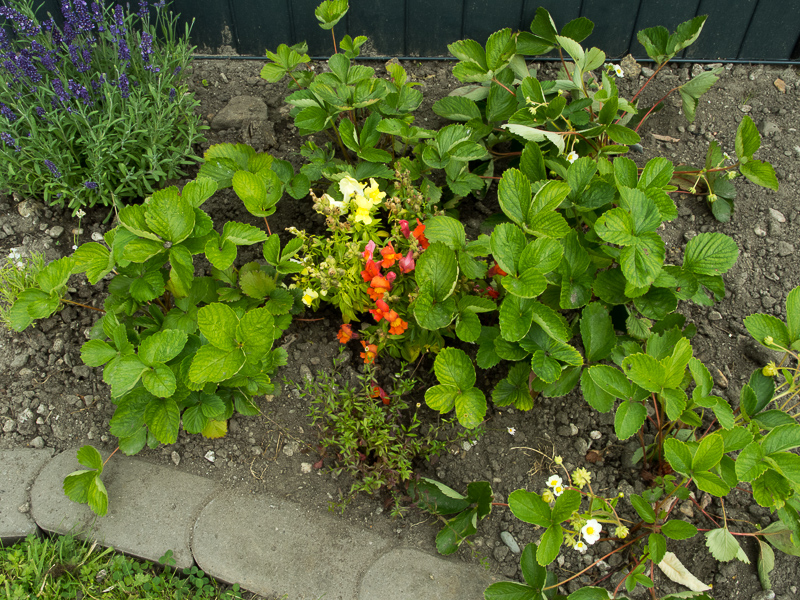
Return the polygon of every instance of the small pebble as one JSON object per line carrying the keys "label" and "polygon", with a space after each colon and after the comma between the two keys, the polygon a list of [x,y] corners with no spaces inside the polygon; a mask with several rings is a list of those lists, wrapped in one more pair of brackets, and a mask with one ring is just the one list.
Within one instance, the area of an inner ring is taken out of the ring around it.
{"label": "small pebble", "polygon": [[215,459],[215,455],[214,451],[208,451],[204,456],[205,459],[212,463],[214,463],[216,458]]}
{"label": "small pebble", "polygon": [[181,458],[178,452],[176,451],[172,451],[171,454],[171,458],[174,464],[177,466],[179,465]]}
{"label": "small pebble", "polygon": [[761,226],[757,226],[754,228],[754,232],[757,236],[762,237],[766,237],[767,233]]}
{"label": "small pebble", "polygon": [[500,535],[501,539],[506,546],[510,549],[512,553],[516,554],[520,554],[521,551],[519,546],[512,535],[506,531],[502,531]]}
{"label": "small pebble", "polygon": [[785,223],[786,221],[786,217],[780,212],[770,207],[769,212],[770,216],[775,220],[780,223]]}
{"label": "small pebble", "polygon": [[45,447],[45,443],[42,437],[40,436],[35,437],[30,443],[30,446],[37,449],[41,449]]}
{"label": "small pebble", "polygon": [[602,433],[601,432],[597,430],[592,430],[589,435],[591,439],[596,440],[600,439],[602,437]]}
{"label": "small pebble", "polygon": [[312,464],[307,462],[302,462],[301,465],[301,473],[307,474],[312,472]]}

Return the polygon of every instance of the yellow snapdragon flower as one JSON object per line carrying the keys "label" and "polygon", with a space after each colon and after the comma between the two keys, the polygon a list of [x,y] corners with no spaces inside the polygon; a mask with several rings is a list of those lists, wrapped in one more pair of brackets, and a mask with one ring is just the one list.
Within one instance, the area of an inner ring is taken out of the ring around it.
{"label": "yellow snapdragon flower", "polygon": [[302,298],[302,302],[307,306],[311,306],[312,302],[319,297],[319,293],[308,287],[304,292],[304,294]]}

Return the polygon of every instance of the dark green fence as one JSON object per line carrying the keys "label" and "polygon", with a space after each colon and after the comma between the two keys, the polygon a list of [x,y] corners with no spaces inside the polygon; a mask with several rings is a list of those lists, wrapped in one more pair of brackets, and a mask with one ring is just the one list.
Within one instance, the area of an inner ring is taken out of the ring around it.
{"label": "dark green fence", "polygon": [[[701,36],[684,54],[687,59],[720,61],[743,60],[752,62],[794,60],[800,55],[800,0],[350,0],[350,11],[335,29],[338,38],[345,34],[370,36],[372,53],[382,56],[447,56],[447,44],[459,39],[471,38],[483,43],[491,32],[507,27],[527,31],[539,5],[549,10],[558,27],[579,16],[587,17],[595,23],[594,33],[584,43],[602,48],[609,57],[621,57],[630,52],[637,58],[646,56],[636,37],[636,31],[659,24],[673,30],[677,24],[701,14],[710,15]],[[332,51],[331,35],[318,27],[313,11],[321,0],[173,0],[172,6],[184,22],[195,20],[192,38],[200,53],[215,54],[234,52],[241,55],[264,56],[266,48],[274,49],[281,43],[291,44],[306,40],[312,55],[329,55]],[[60,18],[59,0],[45,0],[42,15],[49,11]]]}

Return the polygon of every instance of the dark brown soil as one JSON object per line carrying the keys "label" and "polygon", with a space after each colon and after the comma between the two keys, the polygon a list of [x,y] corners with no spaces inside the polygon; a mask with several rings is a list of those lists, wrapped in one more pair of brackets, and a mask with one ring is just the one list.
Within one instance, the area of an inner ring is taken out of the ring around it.
{"label": "dark brown soil", "polygon": [[[663,230],[669,261],[679,259],[687,240],[701,231],[720,231],[734,237],[741,250],[739,261],[726,277],[727,297],[712,308],[685,304],[680,308],[699,328],[693,343],[696,355],[717,374],[718,393],[737,407],[740,388],[753,370],[771,359],[748,336],[741,320],[750,313],[763,312],[785,318],[784,297],[800,280],[795,254],[799,249],[800,210],[797,206],[800,144],[796,121],[800,86],[795,69],[760,66],[725,65],[720,82],[701,100],[695,124],[685,122],[677,96],[642,128],[644,153],[630,155],[641,164],[655,156],[666,156],[676,163],[701,164],[710,141],[716,140],[732,154],[736,128],[745,114],[750,114],[764,136],[758,157],[774,164],[781,188],[774,193],[738,178],[735,214],[728,224],[715,221],[701,198],[684,194],[676,197],[681,216]],[[455,443],[436,465],[420,465],[420,474],[436,478],[462,492],[470,481],[490,480],[498,503],[519,487],[541,492],[551,466],[548,457],[560,454],[569,470],[582,465],[592,471],[594,486],[608,495],[643,491],[646,482],[629,462],[638,442],[619,443],[613,435],[613,416],[594,413],[575,390],[565,398],[540,400],[529,413],[489,407],[484,435],[476,445]],[[113,409],[101,371],[81,364],[80,347],[97,314],[69,307],[19,335],[0,329],[0,448],[45,447],[60,451],[90,443],[112,451],[116,442],[107,429]],[[260,417],[233,417],[226,437],[215,441],[182,433],[176,445],[141,452],[141,458],[239,486],[292,499],[312,510],[324,511],[346,494],[351,482],[346,476],[334,477],[324,469],[303,473],[302,464],[317,462],[317,437],[308,417],[310,407],[289,384],[273,397],[259,398]],[[210,120],[234,95],[261,96],[269,106],[271,124],[257,141],[276,156],[300,165],[299,147],[303,144],[282,102],[286,87],[258,79],[262,61],[196,61],[191,81],[205,117]],[[0,197],[0,253],[44,251],[51,260],[69,253],[72,245],[106,229],[104,211],[94,210],[82,220],[80,236],[70,233],[79,226],[66,212],[40,207],[24,198]],[[713,598],[755,598],[761,587],[757,579],[755,539],[743,543],[752,564],[715,562],[699,534],[690,541],[668,545],[698,578],[714,585]],[[339,346],[334,335],[340,323],[334,310],[303,316],[321,321],[295,322],[280,343],[289,350],[290,362],[278,377],[300,382],[304,374],[330,368]],[[520,546],[538,540],[541,530],[516,520],[507,509],[497,506],[471,542],[459,551],[461,558],[512,579],[520,578],[518,559],[499,538],[502,530],[511,533]],[[404,519],[391,520],[380,497],[357,497],[340,517],[356,527],[369,527],[404,544],[433,552],[437,523],[427,514],[412,509]],[[460,84],[450,74],[453,62],[405,63],[412,78],[424,84],[425,103],[417,114],[417,123],[430,128],[444,124],[429,106]],[[269,225],[287,239],[286,226],[314,229],[309,201],[284,198]],[[774,519],[745,492],[734,491],[725,502],[727,517],[766,526]],[[779,600],[798,598],[797,560],[777,552],[772,586]],[[228,189],[204,206],[219,227],[228,219],[257,223]],[[612,549],[610,542],[601,542],[583,557],[565,548],[555,567],[560,580],[568,577]],[[653,101],[706,66],[680,65],[659,74],[645,95]],[[625,560],[616,554],[605,565],[578,578],[581,585],[602,579],[613,588],[620,579]],[[91,286],[75,277],[73,299],[101,307],[105,283]],[[209,132],[208,143],[247,141],[240,130]],[[681,515],[705,529],[713,525],[689,505],[680,507]],[[654,575],[660,594],[680,589],[658,572]],[[480,215],[470,216],[468,207],[463,218],[469,233],[475,234]],[[644,79],[624,79],[619,86],[630,96]],[[351,352],[345,371],[352,375],[361,361]],[[604,459],[593,465],[585,460],[588,450],[596,450]],[[707,511],[721,516],[720,500],[713,498]],[[254,260],[258,254],[240,251],[240,261]],[[543,66],[540,79],[552,77],[552,65]],[[774,84],[779,77],[785,85],[785,94]],[[661,142],[653,136],[667,136],[675,141]],[[564,591],[574,591],[577,581],[566,585]],[[633,597],[646,597],[640,587]]]}

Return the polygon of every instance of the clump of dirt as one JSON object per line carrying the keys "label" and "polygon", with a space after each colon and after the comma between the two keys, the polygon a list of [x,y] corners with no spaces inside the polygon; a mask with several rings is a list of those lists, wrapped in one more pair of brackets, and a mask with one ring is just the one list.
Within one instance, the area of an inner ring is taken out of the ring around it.
{"label": "clump of dirt", "polygon": [[[697,355],[714,373],[717,393],[737,407],[740,389],[754,370],[772,358],[749,338],[741,320],[753,311],[785,318],[785,295],[800,282],[797,261],[800,210],[797,206],[800,144],[796,122],[800,85],[795,68],[726,64],[718,84],[703,97],[692,125],[681,114],[677,95],[642,127],[643,152],[629,154],[640,166],[654,156],[665,156],[676,163],[702,164],[708,144],[715,139],[730,153],[738,123],[748,113],[760,128],[763,142],[757,157],[774,164],[781,190],[774,193],[738,178],[735,213],[729,224],[716,222],[702,198],[686,194],[678,195],[679,218],[663,227],[668,262],[679,261],[686,242],[700,232],[719,231],[733,237],[742,251],[738,263],[726,276],[727,298],[710,308],[685,304],[680,309],[699,329],[692,342]],[[639,442],[618,442],[613,434],[613,415],[593,412],[575,390],[564,398],[540,400],[528,413],[490,405],[482,439],[477,444],[457,443],[434,464],[421,464],[418,471],[463,492],[471,481],[490,480],[498,503],[519,487],[541,492],[548,475],[555,472],[551,457],[561,455],[568,470],[585,466],[592,474],[594,488],[609,496],[642,492],[646,485],[638,466],[630,463]],[[79,350],[99,312],[70,306],[20,334],[0,329],[0,448],[43,447],[59,451],[90,443],[110,451],[116,446],[107,428],[114,409],[101,370],[82,365]],[[233,417],[226,437],[215,441],[181,433],[176,445],[140,452],[140,458],[260,492],[268,491],[322,512],[346,495],[352,481],[306,466],[317,462],[317,432],[310,426],[309,407],[291,382],[273,396],[257,398],[261,414],[253,418]],[[254,96],[266,102],[270,121],[259,129],[235,128],[208,132],[208,144],[248,141],[299,167],[301,139],[288,114],[285,86],[260,80],[261,61],[196,60],[191,84],[209,124],[233,97]],[[67,212],[42,206],[34,199],[0,196],[0,253],[43,251],[50,260],[69,254],[72,246],[108,229],[105,210],[93,208],[79,224]],[[297,383],[320,369],[329,369],[339,350],[335,334],[341,320],[330,308],[295,322],[279,342],[289,352],[290,362],[278,376]],[[756,574],[756,540],[742,541],[751,564],[715,562],[700,536],[670,547],[697,577],[714,586],[714,598],[756,597],[761,588]],[[520,522],[505,508],[497,506],[470,543],[458,551],[461,558],[512,579],[520,577],[518,558],[499,537],[508,531],[521,546],[538,539],[542,529]],[[357,497],[340,517],[357,527],[368,526],[407,545],[434,552],[437,521],[414,509],[402,520],[390,520],[380,497]],[[431,129],[447,124],[430,110],[433,102],[460,85],[451,75],[452,62],[404,62],[411,79],[421,83],[426,100],[417,114],[417,124]],[[284,198],[269,225],[287,241],[286,226],[321,231],[307,200]],[[776,518],[754,503],[747,491],[735,491],[724,501],[727,518],[766,526]],[[565,593],[597,580],[613,588],[621,581],[626,558],[617,554],[565,585]],[[683,65],[662,70],[648,88],[643,105],[713,65]],[[219,229],[228,219],[263,225],[247,213],[229,189],[204,205]],[[614,548],[604,540],[582,555],[565,548],[554,567],[561,580],[570,577]],[[772,586],[779,600],[797,599],[796,559],[777,552]],[[75,277],[70,298],[89,306],[102,307],[107,281],[92,285]],[[704,528],[716,527],[690,503],[682,503],[675,514]],[[346,377],[357,377],[360,363],[355,347],[344,353]],[[646,68],[640,76],[617,81],[623,93],[630,97],[649,74]],[[474,235],[485,215],[465,205],[463,220]],[[713,517],[723,515],[719,498],[699,499]],[[652,574],[661,592],[680,591],[658,571]],[[554,77],[556,65],[539,63],[540,80]],[[258,249],[240,249],[240,262],[258,259]],[[505,372],[483,374],[487,389]],[[429,375],[420,369],[420,379],[429,382]]]}

